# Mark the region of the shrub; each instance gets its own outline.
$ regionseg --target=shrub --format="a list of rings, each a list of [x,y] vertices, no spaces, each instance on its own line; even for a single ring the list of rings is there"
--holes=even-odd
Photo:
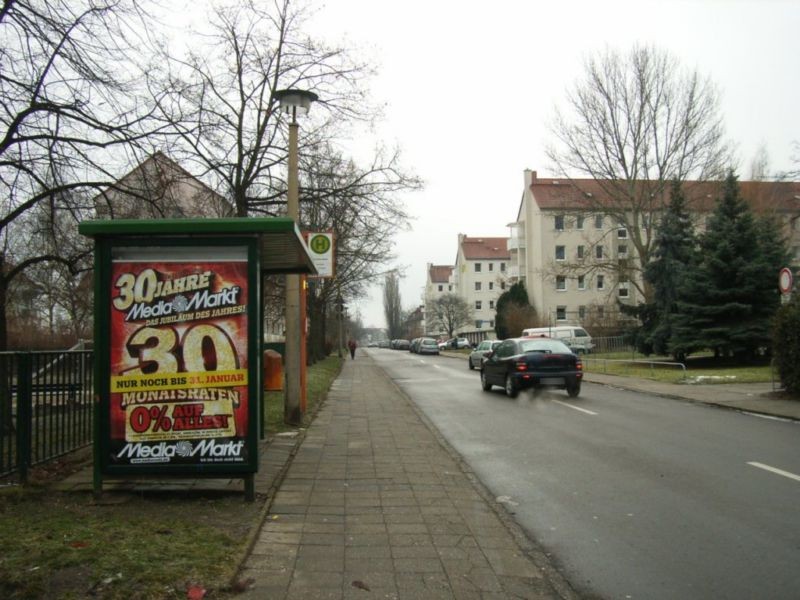
[[[774,359],[782,385],[789,392],[793,394],[800,394],[800,297],[796,293],[790,302],[780,307],[776,315],[773,330],[773,347]]]

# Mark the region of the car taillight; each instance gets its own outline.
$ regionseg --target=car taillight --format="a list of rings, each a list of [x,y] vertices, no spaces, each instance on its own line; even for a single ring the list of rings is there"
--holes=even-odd
[[[579,358],[576,362],[576,369],[580,371],[582,371],[583,367],[582,363],[580,359]]]
[[[519,371],[526,371],[527,369],[527,363],[523,361],[521,361],[516,363],[516,370]]]

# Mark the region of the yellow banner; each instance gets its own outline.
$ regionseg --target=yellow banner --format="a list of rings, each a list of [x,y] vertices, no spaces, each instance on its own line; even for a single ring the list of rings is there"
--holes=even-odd
[[[187,389],[197,388],[220,387],[231,387],[246,386],[248,382],[248,369],[237,369],[235,370],[180,373],[172,373],[168,374],[160,373],[148,375],[143,374],[115,376],[111,376],[111,393],[117,393],[139,391]]]

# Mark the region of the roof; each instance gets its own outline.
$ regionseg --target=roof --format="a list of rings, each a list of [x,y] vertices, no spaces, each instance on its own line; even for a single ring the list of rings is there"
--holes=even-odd
[[[465,259],[469,260],[488,259],[510,259],[510,256],[507,245],[508,238],[504,237],[470,237],[464,236],[461,242],[461,246]]]
[[[447,265],[430,265],[429,271],[430,281],[433,283],[448,283],[453,271],[454,267]]]
[[[595,210],[599,207],[615,208],[612,192],[627,183],[621,180],[535,178],[530,185],[530,190],[537,205],[543,210]],[[800,212],[800,182],[739,181],[741,195],[755,211]],[[717,199],[721,196],[722,181],[687,181],[682,185],[691,210],[701,212],[713,210]],[[634,193],[639,197],[651,193],[655,199],[658,194],[657,205],[666,204],[670,186],[669,182],[648,181],[644,180],[634,183]]]
[[[112,218],[140,219],[147,218],[175,218],[226,217],[233,216],[235,211],[233,206],[223,197],[191,174],[178,163],[158,150],[120,178],[118,181],[96,196],[93,200],[99,219]]]
[[[317,273],[306,246],[294,221],[284,217],[269,218],[174,219],[144,220],[123,219],[111,220],[92,220],[84,221],[79,224],[79,233],[88,237],[112,239],[123,244],[126,239],[145,239],[152,244],[154,236],[189,239],[206,239],[213,237],[258,236],[262,271],[270,273],[300,273],[313,274]]]

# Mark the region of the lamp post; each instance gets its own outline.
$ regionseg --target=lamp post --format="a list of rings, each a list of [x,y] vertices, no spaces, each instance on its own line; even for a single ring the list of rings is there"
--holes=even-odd
[[[301,313],[301,277],[297,274],[286,274],[285,323],[285,357],[284,364],[286,380],[285,391],[284,419],[287,424],[301,425],[305,404],[305,391],[301,383],[304,379],[301,374],[305,369],[305,364],[302,359],[305,330]],[[299,224],[298,124],[297,116],[307,114],[312,103],[318,99],[317,95],[309,91],[293,89],[277,90],[274,95],[283,111],[291,116],[289,127],[288,183],[287,215]]]

